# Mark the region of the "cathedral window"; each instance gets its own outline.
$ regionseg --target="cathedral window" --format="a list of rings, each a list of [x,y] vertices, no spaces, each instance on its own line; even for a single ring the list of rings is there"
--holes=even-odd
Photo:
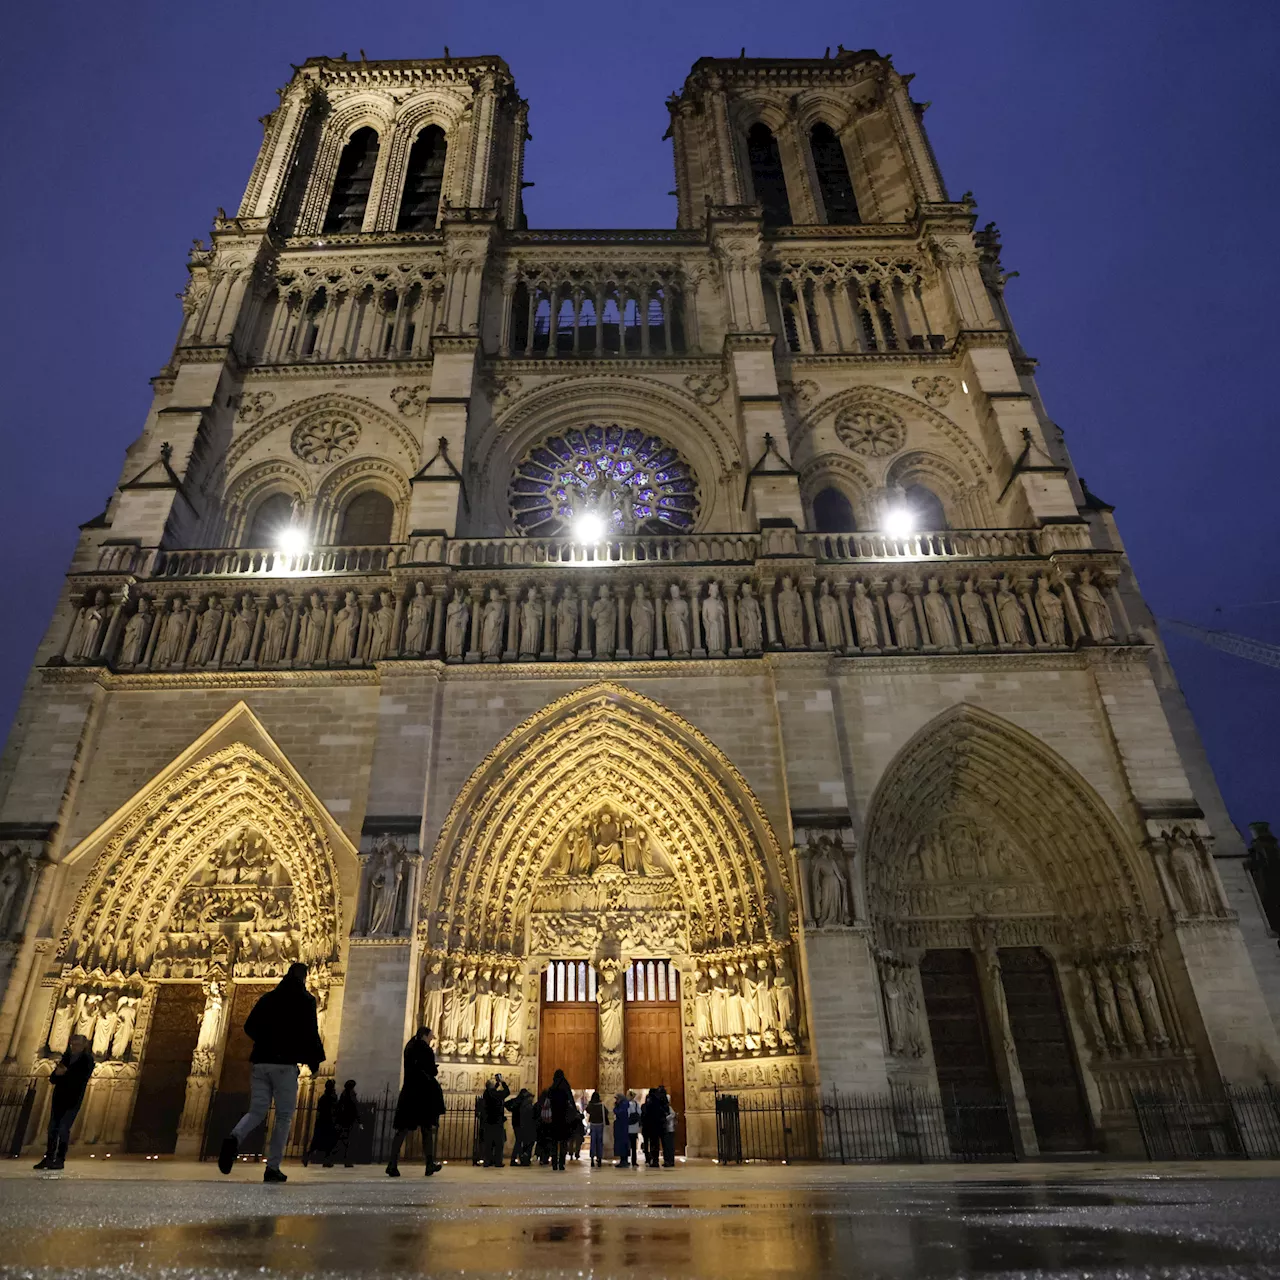
[[[270,548],[276,546],[291,522],[294,498],[289,493],[277,492],[265,498],[255,509],[245,540],[245,546],[253,548]]]
[[[949,528],[942,502],[933,491],[921,484],[911,484],[903,490],[903,504],[912,513],[914,529],[920,531],[940,531]]]
[[[690,465],[660,438],[631,427],[591,425],[552,436],[533,448],[519,464],[509,487],[510,515],[520,534],[531,536],[555,536],[569,533],[577,519],[589,513],[601,517],[611,536],[639,533],[680,533],[692,531],[700,509],[697,483]]]
[[[758,122],[749,129],[747,136],[748,155],[756,201],[763,209],[763,219],[766,225],[785,226],[793,224],[780,154],[776,138],[765,123]]]
[[[819,122],[810,130],[809,139],[820,192],[828,224],[851,225],[861,222],[842,145],[834,130],[824,122]]]
[[[394,504],[388,496],[376,490],[366,490],[352,498],[343,510],[337,542],[343,546],[372,546],[388,544],[391,540],[394,511]]]
[[[357,233],[361,231],[370,194],[379,151],[379,137],[372,127],[365,127],[356,131],[344,146],[338,165],[333,189],[323,227],[323,234]]]
[[[817,493],[812,501],[815,530],[824,533],[843,533],[856,531],[856,526],[852,506],[848,498],[839,489],[828,486]]]
[[[443,184],[446,155],[446,142],[444,133],[437,125],[431,125],[421,131],[414,142],[409,155],[403,192],[396,227],[397,231],[430,231],[436,227]]]

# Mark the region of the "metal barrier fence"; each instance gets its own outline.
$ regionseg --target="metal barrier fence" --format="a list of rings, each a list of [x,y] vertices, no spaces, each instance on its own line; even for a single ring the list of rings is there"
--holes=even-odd
[[[37,1090],[35,1077],[7,1077],[0,1081],[0,1155],[16,1158],[21,1155],[35,1102]]]
[[[1185,1091],[1162,1093],[1151,1091],[1134,1092],[1133,1103],[1148,1158],[1154,1161],[1217,1159],[1280,1159],[1280,1092],[1269,1082],[1257,1086],[1223,1085],[1220,1097],[1195,1096]]]
[[[952,1162],[1003,1161],[1017,1159],[1009,1110],[1003,1098],[977,1101],[915,1089],[896,1088],[885,1094],[851,1094],[833,1089],[818,1096],[808,1091],[779,1089],[775,1093],[716,1094],[717,1159],[722,1163],[741,1163],[752,1160],[785,1162],[823,1160],[845,1163]]]

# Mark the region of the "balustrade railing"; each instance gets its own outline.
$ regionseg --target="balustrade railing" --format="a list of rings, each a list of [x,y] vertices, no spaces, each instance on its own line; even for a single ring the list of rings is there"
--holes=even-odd
[[[318,547],[295,553],[274,549],[173,550],[156,552],[150,573],[151,578],[181,579],[207,577],[292,577],[322,575],[379,573],[402,562],[408,548],[403,544],[376,546],[346,546]]]

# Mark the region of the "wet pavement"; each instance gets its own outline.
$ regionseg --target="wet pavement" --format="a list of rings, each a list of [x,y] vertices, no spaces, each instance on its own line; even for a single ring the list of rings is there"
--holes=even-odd
[[[752,1166],[726,1169],[697,1161],[669,1171],[570,1168],[490,1171],[451,1166],[431,1180],[409,1174],[394,1182],[374,1170],[291,1169],[287,1186],[263,1186],[259,1166],[240,1165],[226,1180],[211,1165],[73,1161],[64,1174],[35,1174],[26,1162],[0,1165],[0,1276],[182,1277],[629,1276],[763,1277],[787,1274],[940,1280],[949,1277],[1229,1277],[1253,1280],[1280,1277],[1280,1168],[1246,1165],[1185,1168],[1138,1166],[857,1168]]]

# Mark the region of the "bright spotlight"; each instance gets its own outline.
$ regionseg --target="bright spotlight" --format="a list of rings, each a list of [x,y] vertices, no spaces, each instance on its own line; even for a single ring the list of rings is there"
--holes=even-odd
[[[604,520],[597,514],[589,512],[579,517],[574,523],[573,530],[575,539],[579,542],[587,544],[598,543],[604,538],[606,529]]]
[[[913,514],[910,510],[904,507],[899,507],[890,510],[885,516],[885,530],[889,536],[896,538],[906,537],[914,531],[915,521]]]
[[[289,525],[278,533],[276,547],[279,552],[288,556],[296,556],[304,554],[308,548],[308,541],[304,530],[294,525]]]

